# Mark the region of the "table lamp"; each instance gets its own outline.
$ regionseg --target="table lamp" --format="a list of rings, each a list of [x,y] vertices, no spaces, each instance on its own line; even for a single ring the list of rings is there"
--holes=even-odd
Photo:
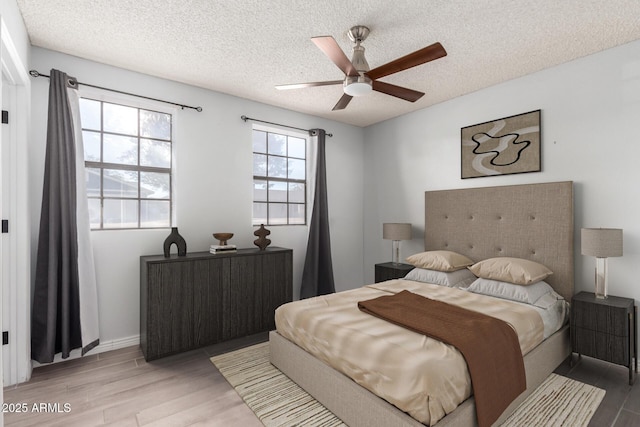
[[[599,228],[582,228],[581,233],[581,251],[582,255],[596,256],[595,281],[595,293],[596,297],[602,299],[607,297],[608,289],[608,282],[607,261],[608,257],[618,257],[623,255],[623,229]]]
[[[399,246],[401,240],[411,240],[411,224],[407,223],[383,223],[383,239],[389,240],[393,240],[392,247],[392,260],[393,264],[400,264],[399,257]]]

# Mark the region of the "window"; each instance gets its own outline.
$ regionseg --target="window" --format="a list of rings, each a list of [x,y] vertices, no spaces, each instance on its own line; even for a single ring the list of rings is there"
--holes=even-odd
[[[102,229],[163,228],[171,226],[172,210],[172,114],[87,98],[80,98],[80,109],[84,146],[87,191],[91,229]]]
[[[257,129],[254,129],[252,137],[253,143],[253,225],[279,225],[306,225],[306,138]]]

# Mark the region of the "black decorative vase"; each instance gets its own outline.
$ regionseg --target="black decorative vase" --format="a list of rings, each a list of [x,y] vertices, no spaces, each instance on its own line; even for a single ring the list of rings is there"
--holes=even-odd
[[[178,252],[178,256],[186,256],[187,248],[186,242],[184,238],[178,233],[178,228],[173,226],[170,234],[164,242],[164,256],[169,258],[170,254],[170,249],[173,244],[176,244]]]
[[[261,224],[259,229],[254,232],[254,236],[258,236],[258,239],[254,240],[254,244],[259,247],[260,250],[263,251],[267,248],[266,247],[270,245],[271,241],[271,240],[266,238],[266,236],[270,234],[270,230],[266,229],[263,224]]]

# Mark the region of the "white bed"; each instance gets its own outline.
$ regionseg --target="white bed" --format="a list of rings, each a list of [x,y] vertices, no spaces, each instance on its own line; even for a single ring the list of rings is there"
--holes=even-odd
[[[569,300],[573,292],[573,234],[572,183],[565,182],[516,186],[427,192],[425,202],[425,250],[448,249],[478,260],[500,256],[509,256],[534,260],[549,267],[555,273],[547,279],[556,292]],[[347,373],[358,381],[363,377],[374,375],[366,370],[366,363],[354,368],[361,353],[354,354],[351,361],[335,361],[335,356],[326,349],[344,347],[321,334],[296,333],[284,328],[270,335],[272,363],[309,392],[350,426],[395,425],[422,425],[419,421],[367,390],[372,389],[426,423],[432,418],[444,417],[436,425],[475,425],[474,397],[466,399],[453,411],[436,403],[430,411],[421,411],[421,403],[415,403],[413,407],[404,407],[385,392],[369,385],[364,388],[340,371]],[[570,354],[568,328],[564,326],[540,344],[520,343],[525,356],[527,390],[505,412],[496,424],[500,422]],[[430,285],[402,280],[368,286],[362,291],[347,291],[346,299],[359,292],[369,296],[406,288],[419,293]],[[298,310],[298,314],[311,311],[310,306],[327,304],[322,298],[301,303],[309,310]],[[394,325],[382,326],[378,324],[373,329],[403,329]],[[403,356],[408,360],[417,359],[410,352]],[[288,318],[284,317],[278,320],[281,325],[288,323]],[[343,298],[339,295],[326,297],[330,300]],[[394,376],[402,377],[402,372],[396,371]],[[337,329],[339,322],[329,329]],[[360,345],[365,353],[370,350]],[[385,322],[376,318],[373,322]],[[381,345],[379,340],[373,347]]]

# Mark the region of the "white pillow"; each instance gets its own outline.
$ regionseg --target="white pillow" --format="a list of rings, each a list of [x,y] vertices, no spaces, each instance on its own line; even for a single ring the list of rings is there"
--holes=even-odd
[[[534,305],[541,297],[554,291],[550,285],[543,281],[524,286],[500,281],[478,278],[466,289],[472,292]]]
[[[413,268],[403,279],[435,284],[450,287],[466,287],[474,281],[476,277],[472,272],[467,269],[465,269],[448,272],[419,268]]]

